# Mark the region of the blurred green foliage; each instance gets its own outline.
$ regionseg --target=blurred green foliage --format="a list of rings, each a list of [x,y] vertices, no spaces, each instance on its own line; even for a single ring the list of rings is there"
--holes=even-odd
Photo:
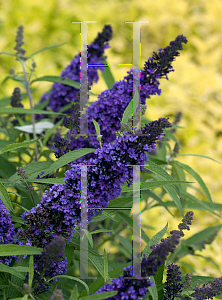
[[[26,56],[44,47],[62,43],[67,43],[61,47],[52,49],[37,55],[35,59],[37,65],[36,72],[37,77],[48,75],[58,75],[80,49],[80,24],[74,24],[70,22],[87,21],[94,21],[98,23],[88,24],[88,44],[92,41],[105,24],[111,24],[113,28],[113,39],[110,43],[111,48],[105,51],[110,64],[132,64],[132,24],[126,24],[125,21],[150,21],[141,25],[141,68],[147,59],[155,51],[168,45],[177,35],[182,34],[187,37],[188,43],[177,60],[173,64],[176,73],[169,73],[169,81],[161,79],[162,96],[152,96],[147,102],[147,110],[146,117],[152,120],[169,115],[171,122],[177,111],[183,112],[182,120],[179,125],[185,127],[177,131],[176,136],[182,144],[182,153],[195,153],[209,156],[222,162],[222,62],[221,57],[222,49],[221,45],[222,37],[222,2],[218,0],[176,0],[166,1],[142,0],[94,1],[90,0],[86,1],[54,0],[31,2],[24,0],[9,0],[0,2],[0,51],[14,52],[16,30],[19,25],[24,25]],[[189,156],[180,156],[180,161],[190,165],[195,171],[199,173],[207,185],[214,202],[221,202],[222,188],[220,177],[222,166],[207,159]],[[166,224],[170,215],[164,210],[156,208],[151,216],[144,214],[143,222],[156,228],[153,233],[151,229],[145,231],[151,236]],[[194,257],[188,256],[190,264],[201,274],[219,277],[222,272],[210,263],[205,269],[205,260]],[[210,257],[218,264],[222,266],[221,232],[214,242],[201,253]],[[9,68],[14,68],[19,71],[19,65],[12,56],[1,55],[0,60],[0,83],[9,73]],[[201,228],[221,223],[221,220],[205,213],[194,212],[199,224],[192,228],[192,234]],[[17,83],[13,81],[8,81],[0,88],[0,98],[11,95]],[[42,94],[50,88],[51,83],[36,83],[37,90],[34,95],[34,100],[38,102]],[[122,79],[129,67],[111,67],[116,80]],[[99,93],[107,87],[102,79],[91,90],[95,93]],[[176,226],[182,217],[178,214],[176,218],[170,221],[170,230]],[[197,192],[193,195],[201,200],[205,199],[203,195]],[[190,271],[182,266],[186,272]]]

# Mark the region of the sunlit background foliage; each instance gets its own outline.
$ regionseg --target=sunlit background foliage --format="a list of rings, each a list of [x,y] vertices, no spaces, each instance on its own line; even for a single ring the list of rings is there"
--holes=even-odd
[[[24,28],[26,54],[28,55],[44,47],[65,42],[63,46],[49,50],[37,55],[35,59],[37,65],[36,72],[37,77],[48,75],[58,75],[80,49],[80,24],[71,22],[86,21],[97,21],[88,25],[88,43],[92,42],[95,37],[105,24],[110,24],[113,29],[113,38],[110,42],[111,48],[106,51],[109,64],[132,64],[132,25],[124,21],[138,21],[149,22],[141,25],[141,68],[152,52],[164,47],[179,34],[186,36],[188,40],[180,56],[173,64],[175,72],[169,74],[169,81],[160,79],[161,96],[153,96],[147,100],[147,111],[145,116],[151,120],[169,116],[171,122],[178,111],[182,112],[182,119],[179,125],[183,127],[176,132],[176,136],[180,141],[183,147],[181,153],[203,154],[222,162],[222,44],[222,2],[218,0],[163,0],[159,1],[149,0],[116,1],[110,0],[85,1],[79,0],[71,1],[53,0],[43,1],[9,0],[0,2],[0,51],[12,52],[17,27],[22,24]],[[221,203],[222,189],[221,177],[222,171],[222,165],[207,159],[194,156],[180,156],[178,160],[189,165],[202,177],[210,192],[214,202]],[[171,210],[177,216],[173,219],[163,207],[152,209],[152,213],[142,214],[142,224],[153,226],[153,230],[143,228],[145,232],[151,237],[169,222],[169,231],[175,228],[182,218],[175,208]],[[217,267],[201,258],[189,255],[181,261],[189,262],[199,275],[206,275],[218,277],[222,276],[221,271]],[[221,220],[211,214],[194,210],[195,216],[191,232],[186,232],[186,238],[207,227],[220,224]],[[222,235],[221,231],[219,235],[211,245],[207,245],[201,254],[210,258],[222,267],[222,254],[221,247]],[[20,71],[20,65],[10,56],[0,56],[0,83],[9,73],[9,69],[13,67],[16,71]],[[17,85],[14,81],[8,80],[1,86],[0,97],[10,96]],[[50,83],[35,83],[37,89],[33,96],[37,104],[41,95],[51,87]],[[131,65],[110,68],[116,80],[122,79]],[[91,91],[97,94],[107,88],[102,78],[93,86]],[[192,190],[193,195],[202,201],[206,200],[204,195]],[[186,273],[191,271],[183,265],[182,268]],[[187,181],[195,181],[192,177],[188,176]],[[109,248],[107,243],[108,251],[115,251],[114,247]],[[95,101],[96,97],[90,96],[90,101]],[[28,100],[24,107],[29,108]],[[195,182],[194,187],[200,187]],[[169,200],[167,195],[164,200]]]

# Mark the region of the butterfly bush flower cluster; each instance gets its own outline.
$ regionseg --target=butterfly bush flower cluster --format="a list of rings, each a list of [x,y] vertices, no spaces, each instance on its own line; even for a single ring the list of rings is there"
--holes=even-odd
[[[82,136],[76,137],[78,129],[73,130],[71,137],[70,136],[71,141],[69,149],[73,150],[81,148],[99,148],[99,142],[94,134],[96,133],[92,118],[100,125],[102,139],[107,143],[114,141],[116,137],[116,133],[120,128],[120,121],[127,106],[131,102],[133,95],[133,70],[132,68],[124,78],[124,79],[115,83],[112,88],[104,91],[98,96],[98,101],[92,103],[88,109],[88,133],[92,135],[86,138]],[[170,42],[170,45],[163,49],[159,49],[159,53],[154,52],[153,57],[148,59],[140,75],[140,94],[141,104],[145,106],[146,100],[151,95],[160,95],[161,91],[159,88],[159,83],[158,79],[165,76],[168,80],[167,74],[174,70],[170,63],[179,55],[178,50],[183,50],[182,43],[187,43],[187,39],[182,35],[178,35],[176,39]],[[64,152],[61,151],[59,145],[57,137],[57,147],[55,153],[56,157],[60,157]],[[77,164],[81,162],[86,158],[93,158],[95,154],[87,154],[87,155],[76,160]],[[71,134],[68,131],[67,135]]]
[[[203,287],[197,287],[194,289],[195,291],[191,296],[195,298],[196,300],[213,299],[213,297],[221,295],[222,291],[222,277],[218,278],[216,278],[209,283],[205,283],[201,286]]]
[[[141,129],[141,136],[130,136],[125,133],[123,137],[118,137],[113,144],[104,144],[102,149],[96,149],[94,153],[96,158],[86,162],[87,167],[88,189],[88,204],[89,208],[97,208],[88,212],[88,220],[90,221],[95,214],[102,213],[101,209],[106,207],[111,199],[118,197],[121,193],[121,186],[127,181],[129,186],[132,184],[133,172],[131,165],[143,165],[148,159],[144,151],[150,152],[153,148],[154,150],[156,141],[161,139],[161,135],[163,135],[163,129],[172,126],[168,120],[163,117],[158,120],[150,123]],[[26,241],[26,245],[41,247],[50,242],[52,238],[60,234],[70,241],[74,232],[74,228],[75,224],[79,226],[81,219],[81,204],[80,200],[81,194],[81,167],[73,164],[70,170],[66,170],[64,178],[64,184],[54,184],[50,189],[45,191],[41,200],[40,204],[30,210],[23,213],[22,217],[27,225],[25,231],[22,227],[18,230],[18,234],[21,244]],[[145,167],[141,167],[142,172]]]
[[[112,29],[110,25],[105,25],[102,32],[98,34],[97,38],[88,46],[88,64],[99,65],[97,66],[89,67],[88,72],[88,82],[89,86],[92,86],[93,82],[97,82],[99,78],[98,75],[98,70],[103,71],[105,66],[102,66],[102,58],[105,49],[109,48],[109,44],[107,43],[112,37]],[[40,102],[41,103],[49,99],[48,107],[53,111],[56,112],[60,111],[63,107],[71,102],[76,102],[79,98],[79,89],[59,83],[54,83],[50,92],[45,94],[41,97]],[[80,83],[80,54],[77,54],[68,66],[62,72],[60,76],[65,79],[67,78]],[[46,115],[40,115],[36,118],[41,119]],[[67,109],[64,113],[70,112],[70,109]]]
[[[5,206],[1,199],[0,200],[0,244],[12,244],[16,241],[14,239],[15,233],[15,229],[13,224],[12,223],[9,211]],[[10,264],[13,258],[14,257],[17,263],[19,261],[19,257],[17,256],[10,256],[8,257],[0,257],[0,263],[2,263],[8,265]]]
[[[118,278],[111,280],[112,284],[107,284],[99,289],[100,290],[94,293],[96,294],[108,291],[114,291],[118,290],[118,292],[115,296],[106,299],[111,300],[136,299],[138,300],[145,296],[148,291],[148,287],[155,285],[150,281],[149,276],[154,276],[157,271],[159,266],[163,264],[170,252],[173,253],[176,247],[180,243],[180,238],[184,236],[183,229],[191,230],[188,225],[191,225],[191,221],[193,220],[193,212],[189,210],[186,214],[183,220],[178,226],[179,230],[174,230],[170,232],[171,235],[165,239],[161,239],[161,241],[159,244],[151,246],[152,251],[147,259],[144,253],[141,265],[141,276],[145,278],[140,280],[134,279],[126,279],[126,277],[131,277],[133,274],[133,267],[129,266],[125,268],[123,274]],[[135,268],[138,269],[138,263]],[[174,299],[172,298],[163,298],[166,299]],[[171,269],[171,265],[169,268]],[[167,289],[170,290],[170,288]]]
[[[180,276],[181,272],[179,270],[180,267],[174,264],[170,264],[172,265],[168,265],[167,275],[165,288],[164,289],[164,300],[172,299],[175,297],[179,296],[179,295],[182,291],[183,285],[181,282],[182,280]]]
[[[53,239],[50,243],[46,245],[41,255],[34,255],[34,270],[35,270],[34,274],[33,283],[34,289],[33,294],[36,295],[46,291],[50,286],[53,281],[58,281],[58,279],[56,278],[50,281],[46,287],[45,281],[55,276],[60,275],[67,272],[67,259],[64,255],[65,247],[65,240],[63,236],[59,235]],[[26,276],[25,283],[29,282],[28,281],[28,273]]]
[[[152,122],[144,127],[140,136],[129,136],[127,131],[123,137],[117,139],[113,144],[104,144],[102,149],[98,149],[94,152],[97,158],[88,160],[88,171],[87,178],[89,178],[88,187],[88,204],[89,208],[97,208],[88,212],[88,220],[90,221],[94,215],[102,213],[102,211],[108,204],[110,199],[117,197],[121,194],[121,186],[127,181],[129,186],[132,184],[133,172],[131,165],[144,165],[144,161],[148,161],[145,151],[150,151],[155,148],[156,141],[161,138],[164,129],[172,126],[168,120],[169,119],[161,118],[159,120]],[[40,203],[29,211],[24,212],[22,215],[26,228],[19,228],[17,235],[20,245],[24,244],[43,248],[53,240],[56,236],[61,235],[69,242],[73,236],[75,224],[81,227],[81,204],[80,200],[81,194],[81,172],[80,167],[74,164],[71,169],[65,172],[64,184],[54,184],[50,189],[45,191]]]

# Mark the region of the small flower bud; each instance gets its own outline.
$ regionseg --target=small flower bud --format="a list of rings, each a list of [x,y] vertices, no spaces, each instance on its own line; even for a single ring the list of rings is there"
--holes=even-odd
[[[24,28],[21,24],[18,28],[17,32],[16,39],[15,38],[16,45],[14,49],[17,50],[17,53],[16,53],[20,59],[25,60],[27,59],[24,55],[26,51],[20,47],[24,44],[23,40],[24,36],[23,35]]]
[[[19,87],[16,87],[13,92],[12,96],[11,97],[11,106],[14,107],[23,107],[22,102],[21,104],[22,99],[21,95],[21,91]]]
[[[9,73],[11,75],[15,75],[15,71],[14,68],[10,68]]]
[[[57,290],[54,291],[53,294],[49,299],[50,300],[64,300],[62,290],[57,289]]]

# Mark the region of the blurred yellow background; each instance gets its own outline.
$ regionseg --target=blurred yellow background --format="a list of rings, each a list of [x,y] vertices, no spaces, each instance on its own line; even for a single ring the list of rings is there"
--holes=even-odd
[[[181,33],[188,38],[188,44],[183,44],[184,50],[180,51],[180,57],[177,57],[173,64],[175,71],[169,74],[169,80],[160,79],[161,96],[152,96],[147,102],[147,107],[146,117],[151,120],[155,120],[161,117],[170,116],[170,121],[174,121],[174,116],[179,110],[183,113],[181,122],[177,125],[185,127],[176,131],[176,136],[180,141],[183,147],[181,153],[203,154],[222,162],[222,44],[222,2],[218,0],[166,0],[156,1],[152,0],[86,1],[54,0],[30,2],[23,0],[0,1],[0,52],[4,51],[14,53],[16,31],[19,24],[24,26],[26,56],[44,47],[62,43],[67,43],[61,47],[52,49],[41,53],[35,56],[36,67],[36,76],[57,75],[65,68],[80,49],[80,24],[72,24],[73,21],[94,21],[98,23],[88,24],[88,43],[92,42],[105,24],[110,24],[113,29],[113,38],[110,42],[111,47],[105,52],[109,64],[132,64],[132,24],[123,23],[127,21],[150,21],[141,25],[141,67],[145,61],[152,56],[152,52],[165,47]],[[221,203],[222,189],[221,177],[222,171],[222,165],[207,159],[191,156],[180,156],[178,160],[190,166],[202,177],[208,188],[214,202]],[[142,215],[142,223],[155,227],[155,231],[144,229],[150,238],[169,222],[169,230],[176,229],[182,218],[178,213],[174,220],[167,211],[161,208],[156,208]],[[185,238],[211,225],[221,224],[221,220],[213,215],[205,212],[194,211],[194,220],[190,232],[186,232]],[[222,270],[201,258],[197,258],[190,255],[182,260],[189,262],[196,270],[198,275],[205,275],[218,277],[222,276]],[[218,265],[222,267],[222,233],[221,231],[214,242],[200,253],[214,260]],[[18,73],[22,69],[12,56],[0,55],[0,83],[9,75],[9,69],[13,67]],[[9,79],[0,89],[0,98],[11,95],[17,83]],[[38,89],[34,95],[34,100],[38,102],[42,94],[50,88],[51,83],[34,83]],[[127,73],[128,67],[111,67],[115,80],[121,80]],[[102,78],[93,86],[91,91],[97,94],[107,88]],[[201,200],[207,200],[203,195],[192,191],[193,195]],[[188,176],[187,181],[195,181],[192,177]],[[96,101],[96,96],[91,100]],[[186,272],[190,271],[183,267]],[[197,183],[193,185],[199,187]]]

